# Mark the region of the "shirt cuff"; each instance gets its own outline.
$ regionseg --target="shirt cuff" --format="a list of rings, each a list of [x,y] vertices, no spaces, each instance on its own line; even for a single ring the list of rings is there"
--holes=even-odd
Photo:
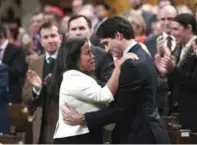
[[[103,93],[104,93],[107,98],[108,96],[108,103],[112,102],[113,100],[114,102],[114,98],[113,95],[107,85],[104,87],[103,88]]]
[[[38,97],[40,95],[41,91],[41,89],[37,89],[34,87],[33,86],[33,91]]]

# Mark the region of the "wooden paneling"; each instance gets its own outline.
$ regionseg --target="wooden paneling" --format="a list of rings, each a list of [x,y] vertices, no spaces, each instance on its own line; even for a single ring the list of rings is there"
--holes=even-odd
[[[129,1],[130,0],[92,0],[93,4],[94,3],[101,1],[104,1],[109,4],[112,8],[113,12],[113,14],[119,14],[125,11],[126,11],[131,8]],[[54,4],[56,4],[62,6],[66,4],[69,4],[73,1],[71,0],[41,0],[43,4],[49,3]],[[174,0],[176,5],[183,4],[187,5],[187,6],[193,10],[194,10],[194,5],[196,2],[196,0]],[[156,5],[158,2],[158,0],[143,0],[146,2],[144,3],[149,3],[153,5]]]
[[[107,3],[112,7],[114,15],[115,14],[121,14],[121,13],[126,11],[130,9],[131,7],[129,1],[130,0],[105,0],[106,4]]]

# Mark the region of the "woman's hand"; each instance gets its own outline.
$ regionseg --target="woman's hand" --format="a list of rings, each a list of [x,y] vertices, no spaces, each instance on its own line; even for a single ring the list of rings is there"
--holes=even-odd
[[[138,60],[139,58],[136,54],[132,53],[128,53],[122,57],[118,62],[118,65],[121,66],[126,60],[130,59],[134,60]]]

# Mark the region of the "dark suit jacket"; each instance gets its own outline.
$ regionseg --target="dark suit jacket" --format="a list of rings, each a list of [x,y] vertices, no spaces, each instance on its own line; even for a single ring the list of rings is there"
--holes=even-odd
[[[173,97],[177,99],[179,105],[180,117],[180,123],[184,129],[186,129],[184,128],[190,129],[195,132],[197,131],[197,96],[197,59],[195,55],[188,55],[187,60],[181,68],[175,68],[172,72],[168,74],[168,78],[169,82],[173,89],[172,91],[173,95]],[[177,51],[173,54],[178,58],[178,62],[179,60],[180,54],[182,49],[183,48],[179,47],[175,50]]]
[[[144,11],[142,11],[142,16],[145,22],[146,26],[146,34],[149,35],[151,33],[152,21],[153,14],[147,11],[142,10]]]
[[[111,56],[101,48],[97,47],[92,45],[91,48],[92,53],[95,55],[95,62],[96,66],[95,73],[97,81],[100,84],[98,85],[104,86],[110,77],[112,72],[114,68],[114,64],[112,56]]]
[[[166,131],[159,115],[157,111],[155,100],[156,95],[157,79],[157,73],[153,62],[148,54],[143,50],[139,44],[138,44],[131,48],[129,52],[132,52],[138,55],[139,59],[136,61],[128,60],[123,64],[120,76],[119,83],[119,87],[117,92],[115,96],[115,100],[109,107],[96,112],[92,112],[85,114],[85,118],[88,127],[90,131],[110,123],[116,123],[115,129],[113,131],[112,139],[112,143],[139,143],[143,144],[148,143],[169,143],[169,139]]]
[[[147,47],[153,58],[154,58],[155,54],[157,53],[156,42],[157,39],[159,35],[155,35],[148,37],[148,38],[145,42],[145,44]]]
[[[161,77],[159,74],[158,77],[158,81],[157,90],[158,88],[156,100],[159,110],[160,115],[163,114],[164,110],[166,112],[168,112],[169,109],[167,105],[168,97],[169,93],[170,95],[169,88],[167,78]],[[145,46],[146,45],[151,54],[153,59],[154,59],[155,54],[156,56],[157,50],[156,41],[159,36],[160,35],[152,35],[154,36],[150,36],[145,42]]]
[[[23,88],[24,83],[24,79],[26,71],[26,65],[24,52],[22,48],[19,48],[14,45],[9,43],[4,53],[3,59],[2,62],[8,66],[9,74],[9,91],[7,99],[7,101],[14,103],[21,103],[22,88]]]
[[[8,112],[8,102],[6,100],[7,95],[8,91],[8,86],[9,88],[8,81],[8,69],[6,65],[0,65],[0,133],[7,134],[9,134],[9,129]]]

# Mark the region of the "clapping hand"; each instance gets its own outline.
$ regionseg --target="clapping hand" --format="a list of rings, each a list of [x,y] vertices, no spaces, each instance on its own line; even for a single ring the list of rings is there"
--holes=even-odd
[[[155,58],[155,64],[158,71],[163,75],[165,75],[173,70],[176,66],[177,59],[172,55],[168,56],[166,55],[163,57],[162,57],[158,55],[156,55]]]
[[[42,87],[42,81],[40,77],[35,71],[29,70],[27,73],[27,81],[31,84],[36,88],[41,89]]]
[[[47,85],[48,83],[52,78],[52,74],[51,73],[47,75],[44,80],[44,85]]]
[[[169,48],[165,45],[166,41],[163,37],[164,36],[159,36],[156,41],[157,51],[157,55],[161,56],[162,57],[165,55],[170,56],[171,54],[171,52]]]
[[[197,45],[195,41],[192,42],[192,47],[195,55],[197,56]]]

